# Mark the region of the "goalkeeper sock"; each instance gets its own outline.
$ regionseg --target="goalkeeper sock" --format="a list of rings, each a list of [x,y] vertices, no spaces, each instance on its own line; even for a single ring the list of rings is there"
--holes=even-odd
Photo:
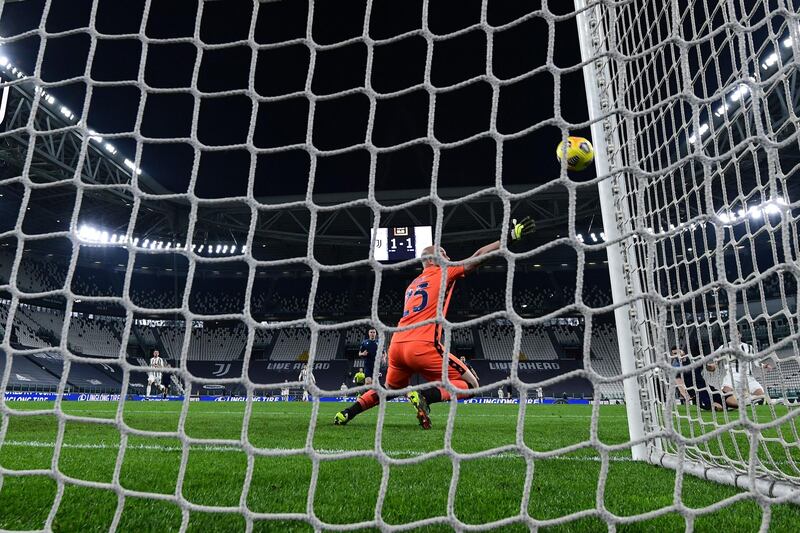
[[[360,398],[348,408],[344,410],[346,411],[350,420],[358,414],[373,407],[379,403],[380,398],[374,390],[369,390],[363,394]]]
[[[343,413],[346,413],[349,419],[355,418],[355,416],[363,411],[363,409],[359,403],[355,402],[349,407],[343,410]]]
[[[430,389],[426,389],[421,392],[426,401],[429,405],[431,404],[449,400],[450,396],[446,390],[438,388],[434,388]]]
[[[434,388],[421,391],[421,393],[429,405],[435,403],[451,401],[450,400],[452,396],[445,388]],[[469,387],[465,382],[457,381],[451,382],[459,388],[464,388],[466,393]],[[458,398],[464,398],[468,396],[467,394],[457,394]],[[463,384],[463,387],[459,386]]]

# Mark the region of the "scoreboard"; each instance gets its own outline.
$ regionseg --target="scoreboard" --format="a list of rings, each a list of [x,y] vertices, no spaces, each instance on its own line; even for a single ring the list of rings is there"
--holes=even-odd
[[[420,257],[423,249],[432,245],[432,226],[417,226],[415,227],[403,227],[379,228],[373,232],[374,241],[375,260],[389,262],[396,262]]]

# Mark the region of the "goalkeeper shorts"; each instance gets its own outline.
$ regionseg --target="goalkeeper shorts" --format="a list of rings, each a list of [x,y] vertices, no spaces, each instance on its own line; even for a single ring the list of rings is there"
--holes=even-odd
[[[392,389],[402,389],[409,385],[411,377],[415,374],[419,374],[428,381],[442,381],[443,355],[432,342],[409,342],[391,343],[388,353],[388,369],[386,375],[386,387]],[[468,389],[469,385],[463,380],[462,375],[469,370],[454,354],[447,354],[448,362],[448,378],[455,387],[459,388]]]

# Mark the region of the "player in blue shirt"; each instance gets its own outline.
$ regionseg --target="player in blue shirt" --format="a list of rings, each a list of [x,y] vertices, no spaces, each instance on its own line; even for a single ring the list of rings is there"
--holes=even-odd
[[[370,328],[368,332],[368,338],[362,341],[359,350],[359,356],[364,358],[365,362],[363,368],[366,376],[365,384],[369,386],[372,382],[372,377],[374,370],[375,359],[377,355],[378,348],[377,331],[375,328]]]

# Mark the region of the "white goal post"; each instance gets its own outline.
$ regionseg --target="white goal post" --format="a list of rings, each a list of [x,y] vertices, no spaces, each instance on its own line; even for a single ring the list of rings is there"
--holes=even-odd
[[[743,2],[634,0],[629,2],[576,0],[578,30],[597,171],[604,230],[611,243],[607,249],[616,321],[633,457],[754,492],[756,499],[768,496],[797,502],[800,496],[795,403],[797,394],[786,386],[786,376],[798,362],[796,276],[798,255],[795,208],[797,197],[789,181],[797,178],[795,168],[781,162],[797,150],[798,42],[796,2]],[[688,353],[692,366],[702,370],[708,394],[721,389],[738,366],[755,368],[769,395],[769,409],[755,407],[746,383],[734,385],[732,395],[740,409],[702,410],[695,403],[676,400],[677,380],[686,374],[675,370],[674,346]]]

